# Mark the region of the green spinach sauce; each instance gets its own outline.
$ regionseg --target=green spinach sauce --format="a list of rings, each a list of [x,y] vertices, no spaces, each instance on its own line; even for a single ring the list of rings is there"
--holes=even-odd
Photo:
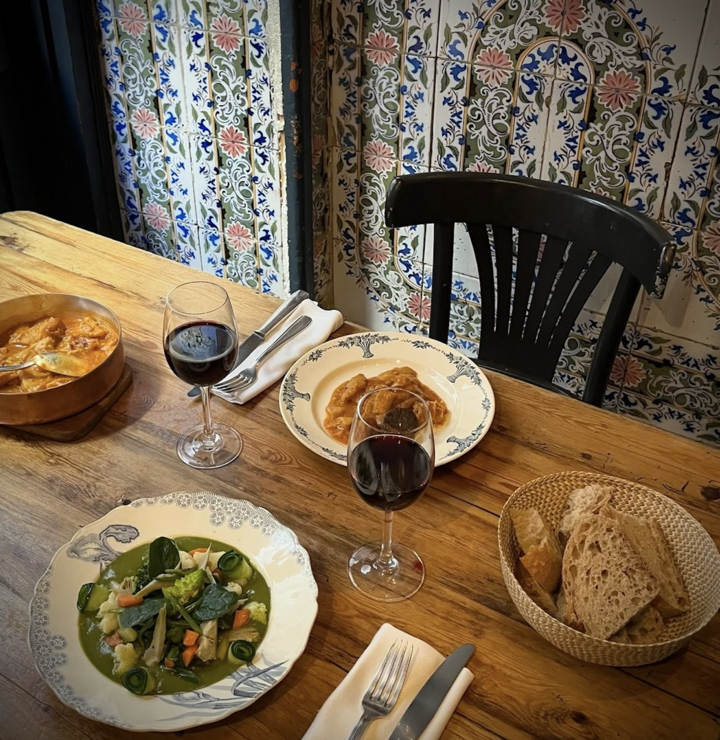
[[[220,681],[239,667],[226,659],[217,659],[207,664],[194,660],[192,668],[199,678],[199,683],[194,683],[179,677],[170,670],[160,667],[151,669],[157,678],[156,694],[169,694],[200,689]],[[107,645],[100,626],[100,619],[93,613],[79,613],[79,630],[80,642],[87,657],[101,673],[117,683],[122,685],[122,677],[113,674],[114,661],[112,648]],[[121,582],[124,577],[135,574],[142,564],[143,558],[148,555],[149,543],[132,549],[122,554],[104,569],[96,583],[109,588],[112,581]],[[258,601],[265,604],[270,614],[270,592],[267,583],[251,559],[253,574],[243,592],[252,601]],[[188,551],[210,545],[213,552],[240,550],[224,543],[199,537],[183,536],[173,538],[181,550]],[[266,625],[252,622],[260,635],[260,643],[264,637],[267,629]]]

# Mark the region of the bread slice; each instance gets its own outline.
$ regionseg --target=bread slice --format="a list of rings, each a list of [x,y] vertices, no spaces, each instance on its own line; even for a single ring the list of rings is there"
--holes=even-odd
[[[610,487],[592,484],[583,488],[574,490],[569,496],[566,508],[558,529],[558,537],[561,545],[565,545],[577,524],[588,516],[597,513],[602,507],[610,502],[612,494]]]
[[[554,616],[556,612],[556,604],[553,596],[540,586],[530,573],[521,562],[517,563],[516,576],[518,581],[525,592],[538,606],[551,615]]]
[[[665,627],[665,623],[659,611],[651,604],[643,610],[624,627],[614,635],[609,638],[612,641],[627,644],[650,644],[660,642],[662,633]]]
[[[669,544],[658,522],[651,518],[645,519],[608,507],[609,514],[617,520],[623,533],[635,550],[643,559],[648,569],[660,584],[660,590],[656,604],[661,615],[667,619],[687,611],[690,606],[688,593],[681,574],[673,558]]]
[[[551,594],[556,590],[560,582],[562,566],[562,552],[555,534],[536,509],[512,509],[510,513],[520,548],[524,554],[519,558],[521,562],[540,586]]]
[[[649,604],[659,594],[660,584],[652,575],[621,530],[617,520],[601,513],[590,516],[576,527],[567,544],[563,560],[562,577],[566,600],[566,621],[570,620],[574,614],[590,636],[607,639],[623,627]]]

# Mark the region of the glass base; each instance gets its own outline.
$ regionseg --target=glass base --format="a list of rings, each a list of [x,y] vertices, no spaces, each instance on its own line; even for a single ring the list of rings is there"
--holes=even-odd
[[[204,428],[201,424],[192,428],[177,441],[177,454],[183,462],[195,468],[204,469],[213,469],[222,467],[234,461],[239,455],[243,446],[242,438],[236,430],[224,424],[213,423],[213,435],[209,441],[204,441]]]
[[[393,556],[388,565],[380,563],[381,543],[368,543],[357,549],[349,558],[347,567],[350,580],[359,591],[373,600],[385,602],[397,602],[411,597],[419,590],[425,580],[425,567],[419,555],[412,549],[396,543],[392,544]]]

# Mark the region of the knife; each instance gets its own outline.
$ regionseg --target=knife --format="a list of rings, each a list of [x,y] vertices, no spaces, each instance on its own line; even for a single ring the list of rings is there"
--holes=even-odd
[[[236,358],[233,370],[241,364],[266,338],[268,334],[272,331],[305,300],[309,298],[309,294],[302,290],[297,290],[264,322],[260,328],[256,330],[250,335],[238,346]],[[200,394],[200,388],[196,386],[188,391],[188,396],[193,397]]]
[[[464,644],[450,654],[429,678],[413,700],[401,718],[390,736],[389,740],[416,740],[421,736],[436,713],[460,672],[474,653],[475,647],[471,644]]]

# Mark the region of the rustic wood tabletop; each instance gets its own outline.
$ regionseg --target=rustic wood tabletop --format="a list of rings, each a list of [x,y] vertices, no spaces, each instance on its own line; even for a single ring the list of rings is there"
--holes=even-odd
[[[0,674],[1,738],[120,738],[127,733],[88,719],[63,705],[37,673],[27,643],[29,601],[54,552],[78,530],[124,502],[179,490],[207,490],[260,504],[293,530],[309,553],[319,589],[319,613],[306,650],[284,680],[250,707],[216,723],[182,733],[193,738],[300,739],[329,694],[337,686],[385,621],[422,638],[445,654],[464,641],[477,645],[469,667],[476,676],[443,735],[444,740],[463,738],[625,738],[720,738],[720,618],[716,617],[684,649],[661,663],[627,670],[584,664],[551,646],[522,620],[501,579],[496,528],[503,503],[518,486],[538,476],[565,470],[597,471],[640,482],[678,501],[720,543],[720,451],[500,375],[489,373],[498,407],[491,431],[477,447],[456,461],[438,468],[425,497],[396,516],[395,537],[420,551],[427,568],[427,582],[412,600],[384,606],[361,598],[348,581],[345,564],[353,548],[380,535],[381,514],[362,503],[350,486],[346,469],[315,455],[292,437],[280,417],[277,385],[243,407],[213,400],[214,417],[240,429],[246,443],[241,458],[225,468],[207,472],[190,469],[175,456],[176,437],[200,417],[199,403],[186,397],[187,387],[169,371],[161,346],[163,299],[171,287],[198,276],[187,267],[35,214],[20,212],[0,215],[0,301],[30,293],[57,292],[81,294],[111,307],[122,322],[126,355],[134,376],[133,384],[87,437],[74,443],[55,442],[8,429],[0,431]],[[242,336],[258,326],[279,303],[223,280],[231,296]]]

